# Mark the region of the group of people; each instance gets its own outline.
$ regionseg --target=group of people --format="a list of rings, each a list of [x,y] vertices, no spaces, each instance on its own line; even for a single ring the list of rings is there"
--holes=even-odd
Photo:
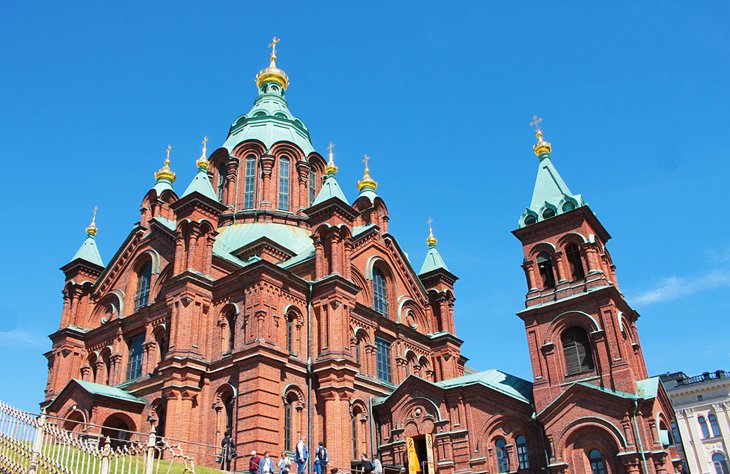
[[[306,438],[302,436],[296,446],[293,460],[286,452],[282,452],[276,464],[271,457],[269,451],[265,451],[261,457],[256,451],[252,451],[249,461],[248,471],[252,474],[291,474],[294,464],[297,470],[295,474],[304,474],[309,458],[309,453],[306,444]],[[237,456],[235,442],[232,438],[230,431],[226,431],[221,444],[221,451],[217,458],[221,470],[230,471],[231,463]],[[314,455],[313,470],[315,474],[327,474],[327,467],[330,463],[329,453],[323,442],[319,443]],[[362,467],[364,474],[382,474],[382,465],[376,454],[371,461],[363,452],[361,459]],[[339,470],[335,467],[330,470],[330,474],[336,474]]]

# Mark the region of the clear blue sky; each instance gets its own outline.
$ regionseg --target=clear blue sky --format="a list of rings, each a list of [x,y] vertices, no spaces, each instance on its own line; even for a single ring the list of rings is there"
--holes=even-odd
[[[529,121],[534,113],[544,117],[545,138],[553,143],[553,161],[573,191],[582,194],[614,238],[609,244],[624,294],[641,314],[639,329],[650,373],[680,370],[693,374],[730,366],[730,236],[728,191],[730,76],[730,5],[726,2],[581,2],[478,2],[455,4],[415,2],[317,2],[137,2],[94,3],[25,1],[4,4],[0,34],[0,136],[7,176],[3,180],[3,209],[0,329],[0,398],[27,409],[37,409],[46,378],[47,335],[57,329],[61,313],[63,276],[58,268],[68,262],[82,242],[93,206],[98,204],[99,248],[107,263],[139,217],[138,209],[170,142],[179,191],[191,180],[202,136],[209,135],[212,149],[222,144],[232,120],[249,110],[256,93],[253,76],[266,64],[270,38],[280,36],[279,63],[292,79],[288,94],[291,110],[309,126],[316,149],[323,151],[330,140],[336,144],[339,180],[352,200],[365,153],[372,155],[371,170],[391,214],[391,229],[418,269],[425,254],[426,218],[432,216],[441,254],[461,280],[457,283],[456,325],[471,365],[482,370],[495,367],[529,379],[531,375],[522,322],[513,314],[522,308],[526,290],[520,244],[510,233],[530,199],[537,167]]]

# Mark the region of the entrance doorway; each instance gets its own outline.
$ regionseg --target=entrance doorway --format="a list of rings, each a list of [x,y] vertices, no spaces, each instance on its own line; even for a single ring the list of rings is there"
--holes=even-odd
[[[413,450],[415,455],[415,459],[412,457],[408,457],[409,462],[416,461],[417,465],[412,467],[408,465],[408,472],[411,474],[415,472],[421,474],[435,474],[433,466],[429,469],[429,463],[428,448],[429,450],[428,442],[425,435],[420,435],[412,438],[413,444]],[[433,453],[431,457],[433,460]]]

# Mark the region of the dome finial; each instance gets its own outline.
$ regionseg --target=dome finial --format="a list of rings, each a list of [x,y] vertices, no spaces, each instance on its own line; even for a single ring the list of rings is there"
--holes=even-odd
[[[535,115],[531,121],[530,126],[534,126],[536,135],[538,142],[533,146],[534,154],[541,158],[545,156],[549,156],[551,149],[551,144],[543,140],[543,135],[540,124],[543,119],[539,118]]]
[[[329,176],[333,176],[338,172],[338,168],[334,161],[334,155],[333,148],[334,150],[334,145],[331,141],[328,146],[329,154],[329,160],[325,168],[325,173]]]
[[[156,181],[159,181],[163,179],[169,180],[170,182],[174,182],[176,178],[176,174],[169,168],[170,162],[170,153],[173,145],[168,145],[166,152],[166,158],[164,162],[164,166],[160,169],[154,174]]]
[[[427,245],[431,248],[436,246],[437,242],[437,240],[433,234],[432,227],[432,223],[433,221],[431,217],[427,218],[427,223],[429,227],[429,235],[426,240]]]
[[[91,237],[95,237],[98,233],[98,229],[95,223],[95,219],[97,211],[98,208],[95,206],[93,211],[93,215],[92,220],[90,224],[86,229],[87,236]]]
[[[358,189],[361,193],[364,190],[368,189],[377,190],[377,182],[372,179],[369,172],[368,162],[371,158],[366,154],[364,157],[363,162],[365,163],[364,174],[362,179],[358,181]]]
[[[202,143],[202,152],[200,158],[196,161],[196,165],[199,170],[203,171],[207,170],[210,164],[206,156],[206,153],[208,137],[204,136]]]
[[[256,79],[257,85],[260,89],[265,82],[276,82],[285,90],[288,86],[288,78],[285,72],[277,67],[276,62],[277,57],[276,52],[276,46],[280,41],[280,39],[274,36],[271,43],[267,46],[271,48],[270,63],[268,68],[262,70],[257,74]]]

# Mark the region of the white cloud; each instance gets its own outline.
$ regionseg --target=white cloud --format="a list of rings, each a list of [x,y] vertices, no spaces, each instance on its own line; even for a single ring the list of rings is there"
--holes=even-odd
[[[660,303],[677,299],[697,293],[716,288],[725,287],[730,287],[730,271],[724,270],[714,270],[709,273],[695,278],[684,278],[673,276],[662,279],[654,288],[645,291],[635,296],[629,300],[639,305],[646,305]]]
[[[15,329],[8,331],[0,331],[0,347],[4,348],[50,348],[50,342],[48,338],[40,334],[35,333],[19,329]]]

